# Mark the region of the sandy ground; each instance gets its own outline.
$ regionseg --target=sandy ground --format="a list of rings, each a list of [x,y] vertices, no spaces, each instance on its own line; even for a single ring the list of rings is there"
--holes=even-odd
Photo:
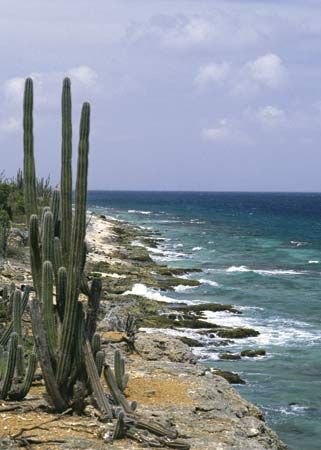
[[[86,241],[87,241],[89,252],[88,257],[88,261],[93,262],[105,261],[108,260],[109,256],[115,250],[115,246],[111,243],[113,236],[112,228],[115,224],[113,222],[96,215],[88,215],[87,224]]]

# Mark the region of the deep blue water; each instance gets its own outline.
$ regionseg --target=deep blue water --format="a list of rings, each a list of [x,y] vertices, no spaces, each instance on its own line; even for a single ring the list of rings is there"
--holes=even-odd
[[[321,194],[276,193],[173,193],[147,192],[90,192],[88,207],[160,232],[164,238],[161,255],[153,253],[154,259],[173,266],[198,267],[203,271],[192,276],[202,281],[201,287],[161,295],[180,300],[210,302],[232,303],[242,310],[242,315],[232,315],[228,313],[216,313],[209,318],[214,322],[229,325],[252,326],[261,332],[260,336],[243,340],[231,345],[228,350],[235,352],[245,348],[263,348],[267,350],[267,357],[234,361],[218,361],[218,349],[210,346],[201,353],[205,363],[238,372],[246,381],[246,385],[236,387],[242,395],[262,408],[268,422],[292,450],[319,450],[321,446],[321,221]],[[138,290],[146,295],[156,295],[139,285]]]

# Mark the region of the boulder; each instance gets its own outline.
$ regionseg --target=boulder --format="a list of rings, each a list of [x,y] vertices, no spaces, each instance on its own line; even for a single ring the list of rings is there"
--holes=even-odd
[[[158,361],[163,359],[169,361],[176,362],[195,363],[197,358],[192,353],[189,347],[179,339],[177,339],[162,333],[139,333],[135,342],[135,347],[138,352],[144,359]]]

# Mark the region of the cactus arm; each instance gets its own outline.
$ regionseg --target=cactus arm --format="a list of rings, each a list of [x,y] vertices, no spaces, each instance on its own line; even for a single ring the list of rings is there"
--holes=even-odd
[[[116,425],[113,433],[112,440],[115,440],[124,438],[126,433],[125,426],[124,418],[124,414],[121,410],[118,415]]]
[[[67,277],[67,273],[65,267],[60,267],[58,271],[57,281],[56,288],[56,296],[57,308],[58,312],[61,322],[63,321],[65,304],[66,299]]]
[[[124,391],[127,385],[129,378],[128,374],[125,373],[125,361],[121,354],[119,350],[115,350],[114,357],[114,371],[115,377],[117,384],[118,387],[121,392],[125,392]]]
[[[86,368],[90,381],[96,400],[100,410],[103,415],[103,418],[112,419],[113,416],[111,408],[106,397],[101,383],[100,382],[95,362],[88,339],[85,339],[83,346],[84,357],[85,361]]]
[[[48,393],[54,406],[58,412],[63,412],[68,408],[68,404],[62,396],[59,390],[58,384],[57,384],[52,365],[48,348],[47,337],[40,310],[40,304],[37,299],[33,299],[31,303],[31,307],[30,311],[32,320],[32,328],[35,341],[37,356],[40,364],[46,387]]]
[[[3,382],[1,383],[0,394],[0,399],[5,399],[11,387],[14,375],[16,361],[18,341],[18,335],[14,331],[11,335],[9,346],[9,350],[6,368],[3,378]]]
[[[95,333],[92,339],[91,345],[93,354],[95,355],[100,349],[101,351],[101,339],[99,334],[97,333]]]
[[[107,384],[109,388],[115,402],[123,408],[126,413],[131,414],[133,413],[133,410],[131,406],[123,394],[119,389],[114,375],[112,370],[109,365],[106,364],[104,368],[104,376]]]
[[[1,365],[0,370],[1,368],[0,375],[0,379],[2,382],[6,371],[6,370],[8,359],[9,353],[6,349],[6,351],[3,350],[1,358]],[[1,393],[1,388],[0,390],[0,395]],[[2,345],[1,348],[3,349]]]
[[[98,278],[94,278],[91,285],[90,292],[88,300],[88,310],[86,322],[86,333],[89,340],[91,341],[95,333],[96,329],[99,308],[101,295],[102,285],[102,281]]]
[[[0,345],[5,345],[7,344],[9,340],[14,327],[13,322],[14,321],[11,321],[7,328],[0,338]],[[23,314],[25,309],[28,302],[29,296],[30,290],[31,292],[31,288],[30,286],[26,286],[22,297],[21,310],[21,317]],[[13,291],[12,294],[12,298],[14,294],[14,292]]]
[[[31,387],[36,368],[37,364],[37,358],[35,354],[36,353],[31,353],[29,357],[28,366],[23,382],[16,385],[9,392],[9,398],[16,401],[21,400],[26,396],[29,391]]]
[[[42,251],[42,262],[47,261],[54,262],[54,222],[53,215],[51,211],[46,211],[44,215],[43,221],[43,228]]]
[[[41,297],[41,273],[42,269],[41,264],[41,257],[39,237],[39,230],[38,217],[35,215],[30,216],[29,231],[30,254],[32,274],[34,287],[39,298]]]
[[[22,315],[21,311],[22,307],[21,301],[22,301],[21,295],[21,291],[17,289],[16,289],[14,293],[13,304],[13,326],[14,332],[16,332],[18,336],[19,342],[20,343],[21,343],[22,337],[22,330],[21,321]]]
[[[61,238],[64,261],[64,265],[68,266],[68,261],[70,245],[70,241],[72,222],[72,117],[71,98],[70,79],[66,77],[63,82],[62,101],[62,137],[61,160],[61,180],[60,184],[61,194]]]
[[[167,437],[171,439],[175,439],[179,436],[176,430],[174,431],[166,429],[166,428],[159,424],[155,422],[150,421],[146,422],[137,420],[139,421],[135,421],[135,427],[137,428],[146,430],[158,436],[162,436]]]
[[[57,237],[55,237],[54,240],[54,256],[53,265],[55,277],[56,286],[58,282],[58,272],[59,268],[63,266],[62,248],[60,239]]]
[[[56,349],[57,345],[56,324],[54,312],[53,301],[53,270],[52,265],[50,261],[45,261],[43,264],[43,275],[42,279],[43,291],[42,297],[43,303],[43,308],[44,322],[47,333],[49,353],[54,367],[56,363]]]
[[[16,368],[15,366],[16,371],[16,375],[18,379],[22,379],[24,377],[25,373],[24,351],[23,345],[19,344],[17,347]]]
[[[177,440],[172,441],[167,438],[159,438],[159,441],[162,445],[167,447],[170,448],[178,450],[190,450],[191,446],[186,442],[181,440],[175,439]]]
[[[24,156],[24,190],[25,206],[27,221],[29,223],[30,214],[37,214],[37,197],[36,182],[35,167],[33,143],[33,82],[31,78],[27,78],[25,82],[23,109],[23,134]]]
[[[68,375],[68,361],[71,357],[76,326],[78,288],[79,290],[81,258],[86,228],[87,183],[88,169],[89,135],[90,108],[88,103],[84,103],[81,116],[77,175],[76,192],[76,202],[74,223],[72,228],[71,247],[68,269],[67,286],[67,295],[66,299],[64,321],[63,321],[61,342],[60,355],[57,372],[57,380],[60,387],[67,381]]]
[[[55,189],[52,194],[50,209],[53,215],[54,233],[55,236],[59,237],[59,224],[60,204],[60,194],[59,190]]]
[[[95,361],[97,369],[97,370],[99,377],[101,376],[104,363],[105,359],[105,354],[103,350],[99,350],[96,354],[95,357]]]

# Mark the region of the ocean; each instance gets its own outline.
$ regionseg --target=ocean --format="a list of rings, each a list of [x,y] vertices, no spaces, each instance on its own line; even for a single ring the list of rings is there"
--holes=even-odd
[[[253,327],[260,332],[259,336],[236,341],[224,349],[235,353],[245,348],[264,348],[267,353],[264,357],[242,359],[235,361],[218,360],[218,348],[209,346],[199,350],[204,364],[238,372],[247,384],[234,386],[241,395],[257,405],[262,409],[269,424],[288,445],[290,450],[320,450],[321,446],[321,193],[255,193],[163,192],[116,192],[90,191],[89,196],[89,209],[130,222],[150,230],[159,231],[164,239],[161,246],[161,253],[150,254],[159,262],[176,267],[196,267],[203,270],[190,276],[201,281],[200,287],[186,289],[181,288],[169,293],[152,291],[141,285],[136,286],[137,293],[175,301],[231,303],[243,312],[239,316],[225,312],[213,313],[208,318],[218,324]]]

